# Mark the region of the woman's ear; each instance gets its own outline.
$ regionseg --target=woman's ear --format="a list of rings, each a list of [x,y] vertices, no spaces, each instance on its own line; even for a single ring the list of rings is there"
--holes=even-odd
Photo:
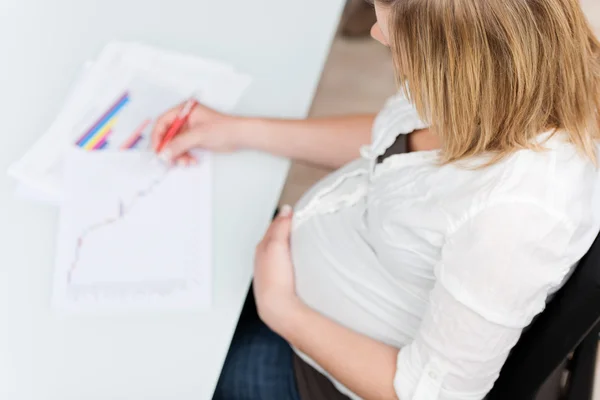
[[[385,46],[389,46],[389,44],[380,27],[379,23],[376,23],[372,26],[371,31],[371,36]]]
[[[385,46],[389,47],[390,43],[389,36],[389,23],[388,18],[390,17],[391,11],[390,6],[382,6],[375,2],[375,13],[377,18],[377,22],[373,26],[371,30],[371,36]]]

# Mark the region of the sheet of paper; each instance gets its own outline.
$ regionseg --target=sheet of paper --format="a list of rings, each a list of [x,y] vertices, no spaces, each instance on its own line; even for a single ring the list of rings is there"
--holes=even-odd
[[[139,131],[140,135],[136,147],[148,146],[150,133],[156,118],[163,112],[178,104],[184,98],[181,93],[140,77],[133,77],[120,85],[113,85],[98,92],[95,98],[89,104],[85,110],[79,109],[76,116],[59,119],[53,131],[41,138],[31,151],[18,164],[18,180],[29,189],[28,193],[39,193],[38,199],[56,199],[61,197],[62,189],[62,161],[64,152],[83,138],[91,131],[96,133],[85,141],[86,149],[91,151],[106,147],[116,149],[128,143]],[[116,105],[111,119],[102,118]],[[93,130],[95,124],[98,128]]]
[[[187,168],[167,167],[161,163],[151,153],[129,152],[88,152],[73,148],[65,157],[64,170],[64,197],[61,207],[57,247],[53,300],[54,308],[64,312],[93,312],[102,311],[117,312],[171,308],[204,308],[210,305],[212,281],[212,206],[211,160],[208,154],[202,154],[202,162],[199,166]]]
[[[23,183],[18,183],[15,192],[15,197],[21,200],[24,200],[36,203],[40,203],[52,206],[59,206],[62,201],[62,193],[56,192],[52,192],[41,190],[35,187],[30,187]]]
[[[130,87],[140,81],[150,82],[154,87],[161,87],[175,95],[169,97],[170,101],[155,101],[161,96],[149,96],[151,106],[147,113],[151,121],[172,104],[184,101],[193,93],[206,105],[222,111],[231,111],[249,84],[251,79],[246,75],[235,71],[232,67],[222,63],[193,56],[180,54],[135,43],[114,42],[106,46],[94,63],[89,66],[70,94],[64,108],[50,128],[21,159],[11,165],[8,174],[27,187],[26,192],[22,189],[17,194],[29,194],[28,198],[46,199],[61,199],[62,168],[61,164],[65,152],[77,139],[86,123],[97,116],[97,110],[125,89]],[[146,140],[151,127],[149,125],[144,139]]]

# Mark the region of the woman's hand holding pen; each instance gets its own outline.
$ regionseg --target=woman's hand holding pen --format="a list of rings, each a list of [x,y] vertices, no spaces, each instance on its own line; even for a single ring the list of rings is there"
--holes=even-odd
[[[189,151],[198,148],[218,152],[228,152],[235,151],[240,147],[238,137],[241,130],[242,119],[221,113],[197,103],[191,111],[187,120],[175,137],[166,143],[159,155],[166,161],[180,165],[191,165],[197,162]],[[184,103],[164,113],[158,120],[151,135],[153,149],[157,151],[170,126],[175,122],[183,108]]]

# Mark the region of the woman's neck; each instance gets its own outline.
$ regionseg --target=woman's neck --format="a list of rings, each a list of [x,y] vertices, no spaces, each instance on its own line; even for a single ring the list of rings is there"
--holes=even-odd
[[[432,150],[436,150],[441,148],[441,142],[439,138],[433,131],[428,128],[419,130],[413,132],[408,135],[408,147],[407,152],[427,151]]]

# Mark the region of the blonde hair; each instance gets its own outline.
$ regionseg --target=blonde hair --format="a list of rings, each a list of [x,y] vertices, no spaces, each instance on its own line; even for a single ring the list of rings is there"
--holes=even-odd
[[[377,0],[390,9],[390,39],[399,85],[410,97],[422,117],[432,125],[442,142],[441,162],[448,163],[483,154],[491,154],[492,158],[486,165],[494,163],[519,149],[542,149],[535,139],[542,132],[562,130],[567,133],[571,142],[597,165],[596,141],[600,136],[600,44],[594,35],[577,0]]]

